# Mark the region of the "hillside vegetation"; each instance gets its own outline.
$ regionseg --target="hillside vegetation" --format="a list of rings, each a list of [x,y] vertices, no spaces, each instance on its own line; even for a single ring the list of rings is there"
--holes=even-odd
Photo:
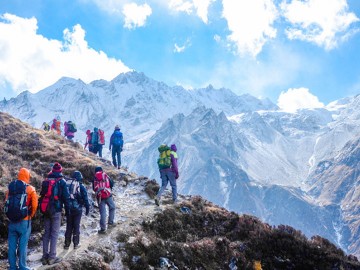
[[[51,132],[45,132],[34,128],[0,111],[0,200],[2,209],[7,183],[16,178],[19,168],[24,167],[31,169],[32,183],[39,192],[41,182],[50,169],[50,165],[56,161],[63,165],[65,176],[76,170],[80,170],[87,181],[93,177],[94,168],[100,165],[115,181],[114,199],[118,208],[117,219],[119,225],[106,236],[100,236],[95,232],[98,221],[98,213],[96,207],[92,211],[91,217],[82,218],[82,233],[87,235],[81,239],[82,247],[75,252],[64,255],[64,262],[46,269],[232,269],[360,269],[360,264],[356,257],[348,255],[327,240],[318,236],[308,239],[299,231],[287,225],[271,226],[252,216],[238,214],[217,206],[199,196],[180,196],[180,202],[176,205],[171,204],[170,196],[166,195],[160,207],[155,206],[153,198],[159,187],[155,181],[121,170],[115,170],[109,162],[83,150],[81,145],[69,142]],[[0,268],[6,266],[7,252],[7,222],[2,210],[0,216],[0,244]],[[33,224],[31,240],[29,244],[31,253],[37,255],[41,249],[41,215],[37,214]],[[36,256],[30,257],[30,265],[42,269]],[[58,253],[63,249],[59,238]],[[90,182],[85,181],[88,187]]]

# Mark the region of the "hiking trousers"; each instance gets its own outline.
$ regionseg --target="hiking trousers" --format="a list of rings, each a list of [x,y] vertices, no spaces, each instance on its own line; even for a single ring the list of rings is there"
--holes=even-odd
[[[170,183],[172,190],[172,196],[174,203],[177,199],[177,186],[175,177],[175,173],[171,170],[167,169],[163,170],[160,170],[160,176],[162,180],[162,184],[160,189],[157,195],[158,199],[159,197],[159,200],[162,194],[165,190],[169,182],[171,182]]]
[[[112,149],[112,162],[115,167],[120,168],[121,164],[121,146],[113,146]]]
[[[82,214],[82,210],[77,210],[75,211],[71,211],[66,220],[65,245],[69,246],[71,242],[71,236],[74,246],[75,246],[79,245],[80,237],[80,226]]]
[[[28,241],[30,236],[31,230],[31,220],[24,220],[15,223],[10,221],[8,228],[8,261],[10,266],[9,270],[15,270],[19,269],[22,270],[29,269],[26,264],[27,255],[27,251]],[[17,251],[18,249],[19,263],[17,267]]]
[[[110,197],[105,199],[101,199],[99,206],[100,216],[100,228],[104,230],[106,230],[106,206],[108,206],[109,210],[109,214],[108,221],[109,225],[114,223],[115,211],[116,206],[111,195]]]
[[[61,212],[56,212],[56,213],[50,216],[51,217],[45,217],[44,215],[44,227],[45,231],[43,237],[43,258],[49,259],[53,259],[56,258],[56,251],[57,239],[58,239],[61,222]]]

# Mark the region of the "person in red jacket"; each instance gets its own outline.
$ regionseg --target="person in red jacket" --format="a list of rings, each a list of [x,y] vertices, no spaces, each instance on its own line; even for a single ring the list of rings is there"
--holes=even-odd
[[[12,181],[9,185],[9,187],[6,193],[6,200],[8,200],[11,196],[15,196],[21,188],[24,187],[27,195],[27,199],[26,204],[28,210],[26,216],[21,220],[16,222],[10,220],[8,227],[8,260],[10,265],[10,269],[29,269],[27,266],[27,246],[31,231],[31,220],[34,216],[36,212],[38,205],[38,196],[33,186],[29,184],[31,176],[29,170],[25,168],[21,168],[19,171],[17,180]],[[17,254],[19,258],[19,265],[17,265]]]

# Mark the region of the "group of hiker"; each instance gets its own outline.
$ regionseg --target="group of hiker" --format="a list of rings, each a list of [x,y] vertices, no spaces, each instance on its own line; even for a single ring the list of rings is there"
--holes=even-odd
[[[41,127],[42,130],[49,131],[51,130],[55,132],[59,135],[61,135],[62,130],[61,127],[61,123],[60,119],[54,118],[52,121],[51,126],[49,123],[45,122],[44,121]],[[74,138],[74,134],[78,131],[77,130],[75,123],[70,120],[64,122],[64,135],[67,139],[72,141],[72,139]]]
[[[105,135],[104,130],[94,127],[92,132],[89,128],[86,132],[86,137],[84,147],[84,149],[88,148],[90,152],[91,152],[102,157],[102,151],[105,144]],[[112,161],[113,165],[120,170],[121,164],[121,153],[123,149],[123,144],[124,144],[122,131],[121,133],[120,129],[120,125],[116,125],[112,134],[110,138],[109,147],[109,151],[111,151]],[[71,121],[64,121],[64,135],[68,140],[72,141],[74,135],[77,130],[75,123]],[[51,125],[47,124],[49,123],[44,122],[41,128],[46,131],[54,130],[58,135],[61,135],[61,121],[55,117]]]
[[[39,208],[43,218],[44,233],[42,240],[43,251],[41,261],[43,265],[52,265],[61,262],[62,258],[57,257],[57,242],[60,230],[62,211],[64,208],[66,219],[66,226],[64,248],[68,250],[72,241],[74,249],[80,248],[80,226],[83,208],[85,208],[85,216],[89,215],[90,209],[90,205],[87,190],[83,184],[83,177],[81,172],[76,170],[72,173],[71,178],[65,177],[62,173],[62,167],[60,163],[56,162],[52,166],[51,170],[43,181],[41,187],[40,196],[38,196],[35,189],[30,183],[31,174],[29,170],[25,168],[20,169],[16,180],[10,182],[6,194],[4,210],[9,220],[8,231],[8,260],[11,270],[20,269],[29,269],[27,266],[27,248],[28,242],[31,232],[31,221]],[[91,180],[92,184],[92,188],[95,193],[100,213],[100,228],[97,233],[101,234],[106,233],[107,227],[115,226],[115,204],[112,197],[112,191],[114,184],[111,178],[103,171],[101,166],[95,168],[94,178]],[[106,225],[106,205],[109,209],[108,221]]]
[[[120,169],[121,165],[121,153],[123,150],[123,144],[124,144],[122,131],[121,133],[120,129],[120,125],[116,125],[112,134],[110,138],[109,147],[109,151],[111,151],[112,159],[112,163],[116,168]],[[86,139],[84,149],[88,147],[89,151],[95,154],[99,154],[99,157],[102,157],[102,153],[103,145],[105,145],[105,138],[104,131],[95,127],[93,131],[89,130],[86,131]]]

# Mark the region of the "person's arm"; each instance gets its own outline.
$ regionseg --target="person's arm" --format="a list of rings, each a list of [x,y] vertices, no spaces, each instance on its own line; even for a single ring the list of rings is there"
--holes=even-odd
[[[89,214],[90,206],[89,200],[88,198],[88,194],[86,189],[83,184],[80,184],[80,191],[82,199],[84,203],[85,208],[86,210],[85,215],[88,215]]]
[[[31,219],[32,218],[34,217],[38,207],[38,196],[34,187],[32,186],[28,186],[27,189],[27,193],[29,194],[30,202],[30,211],[29,215]]]
[[[65,213],[67,216],[70,212],[70,194],[66,185],[66,182],[63,178],[60,183],[61,184],[62,192],[62,202],[64,205],[65,209]]]
[[[113,142],[113,138],[114,134],[112,134],[110,138],[109,145],[109,150],[111,150]]]
[[[171,154],[171,161],[172,167],[171,165],[172,170],[175,174],[175,179],[178,179],[179,178],[178,167],[177,163],[177,159]]]

